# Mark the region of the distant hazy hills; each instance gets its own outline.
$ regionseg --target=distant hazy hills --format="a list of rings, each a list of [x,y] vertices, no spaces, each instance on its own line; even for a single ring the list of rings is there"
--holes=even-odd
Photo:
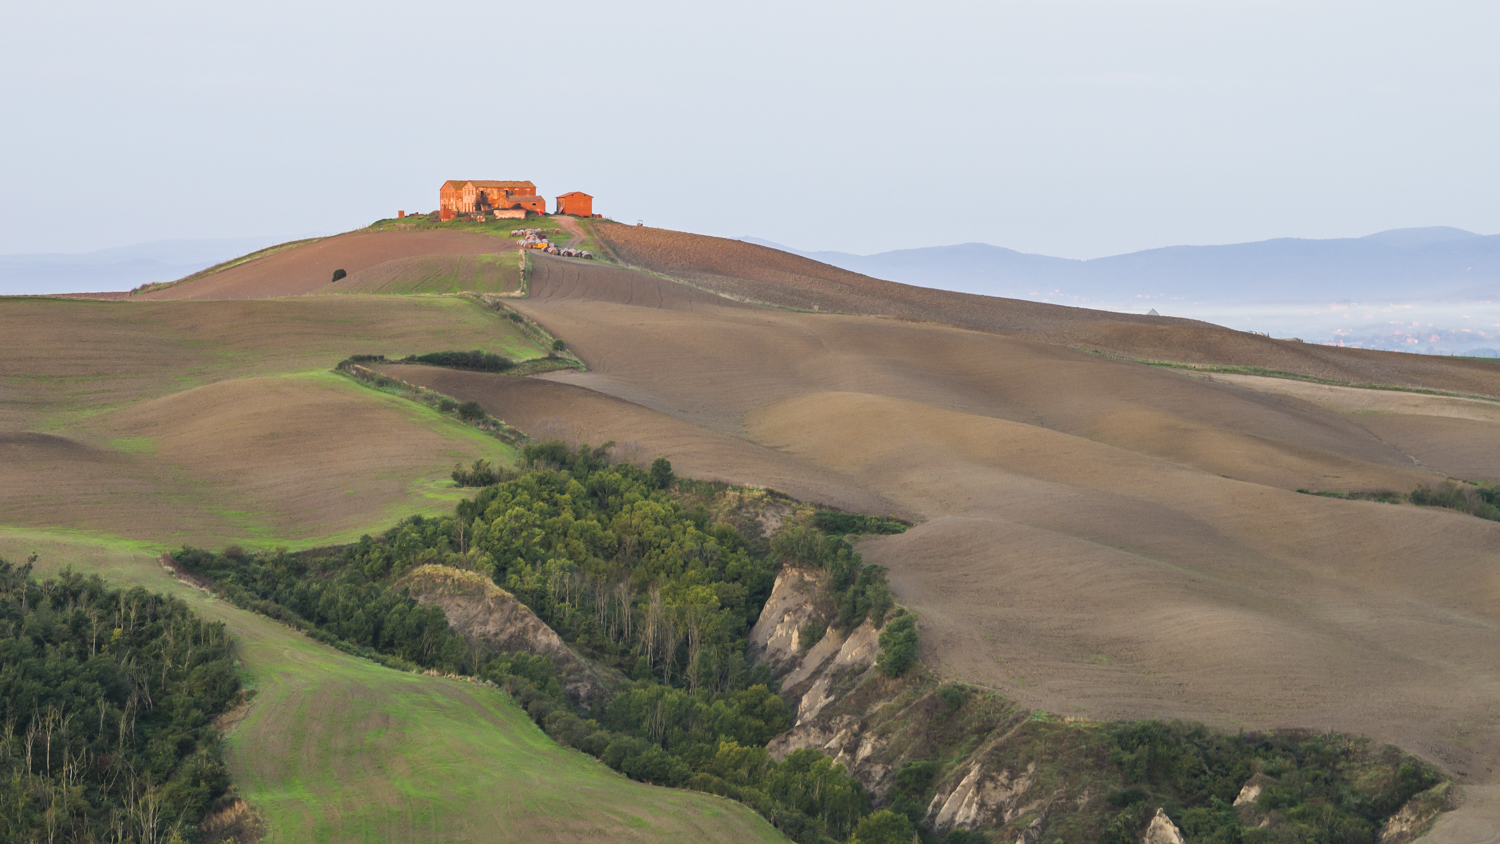
[[[1183,304],[1393,300],[1456,300],[1500,298],[1500,235],[1486,236],[1447,227],[1390,230],[1360,238],[1317,240],[1289,238],[1220,246],[1175,246],[1089,260],[1077,260],[1036,255],[979,243],[892,251],[865,256],[836,252],[799,252],[807,257],[882,279],[963,292],[1106,307],[1139,303],[1142,308],[1175,301]]]
[[[240,255],[295,238],[282,236],[202,240],[167,240],[84,253],[53,253],[0,255],[0,295],[122,291],[150,282],[171,281]]]

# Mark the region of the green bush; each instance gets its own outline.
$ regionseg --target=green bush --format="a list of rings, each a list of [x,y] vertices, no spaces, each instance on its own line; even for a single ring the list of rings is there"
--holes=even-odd
[[[566,345],[562,339],[558,338],[559,339],[554,339],[551,345],[551,349],[556,352],[564,351],[566,349]]]
[[[650,467],[650,477],[653,484],[657,489],[665,489],[670,486],[674,478],[671,463],[665,458],[658,458],[654,460]]]
[[[811,650],[826,636],[827,625],[816,621],[811,621],[801,626],[799,630],[799,646],[803,651]]]
[[[889,518],[863,515],[832,510],[820,510],[814,516],[813,521],[817,528],[830,534],[841,536],[848,534],[896,534],[904,532],[907,528],[905,524]]]
[[[915,833],[911,822],[906,816],[887,810],[880,810],[869,815],[859,822],[848,840],[848,844],[912,844]]]
[[[1441,507],[1452,509],[1492,521],[1500,521],[1500,507],[1495,506],[1495,491],[1458,485],[1452,481],[1445,481],[1437,487],[1427,486],[1419,487],[1410,494],[1409,498],[1413,504]]]
[[[936,762],[924,760],[913,760],[905,763],[897,772],[894,778],[896,787],[906,793],[913,795],[921,795],[930,787],[938,771]]]
[[[472,422],[476,422],[481,421],[486,418],[487,414],[483,407],[476,401],[471,400],[462,403],[457,406],[457,415],[465,421]]]
[[[403,362],[412,363],[419,363],[461,370],[491,372],[502,372],[510,369],[515,365],[513,361],[496,354],[475,350],[466,352],[450,351],[408,356]]]
[[[344,278],[347,277],[347,273],[344,269],[340,268],[333,272],[331,283],[335,283]]]
[[[881,674],[889,678],[901,677],[916,662],[918,647],[918,635],[915,616],[907,612],[886,624],[879,637],[880,653],[877,657],[877,667]]]
[[[970,689],[964,685],[950,684],[939,688],[938,697],[947,710],[956,710],[963,706],[970,696]]]
[[[486,460],[480,459],[475,461],[470,469],[465,470],[460,466],[452,472],[451,477],[459,487],[487,487],[497,483],[503,478],[503,472],[496,469]]]

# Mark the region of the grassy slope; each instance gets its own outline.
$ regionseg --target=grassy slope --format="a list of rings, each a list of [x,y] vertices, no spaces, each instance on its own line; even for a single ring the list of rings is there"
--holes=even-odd
[[[51,574],[70,564],[125,585],[138,585],[183,597],[202,613],[227,623],[240,642],[240,655],[258,695],[247,716],[230,732],[229,763],[241,794],[263,814],[267,842],[435,842],[521,840],[544,842],[589,839],[631,842],[771,842],[784,840],[762,819],[743,806],[707,795],[645,786],[623,778],[583,755],[560,747],[543,735],[503,692],[466,683],[393,671],[324,647],[287,628],[213,599],[166,577],[150,545],[0,528],[0,557],[18,562],[36,550],[40,573]]]
[[[491,293],[516,293],[520,288],[520,256],[515,250],[493,254],[473,256],[428,256],[392,261],[358,272],[328,286],[325,292],[337,294],[359,293],[388,295],[397,294],[454,294],[464,292]]]

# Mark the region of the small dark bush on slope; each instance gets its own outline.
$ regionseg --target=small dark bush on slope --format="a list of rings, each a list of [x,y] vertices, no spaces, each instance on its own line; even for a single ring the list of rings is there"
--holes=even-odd
[[[515,362],[496,354],[476,350],[467,352],[459,351],[450,351],[408,356],[403,362],[424,364],[462,370],[490,372],[503,372],[513,367]]]

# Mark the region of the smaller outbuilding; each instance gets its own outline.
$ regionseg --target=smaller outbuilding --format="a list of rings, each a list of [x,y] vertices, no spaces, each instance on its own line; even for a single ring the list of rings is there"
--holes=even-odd
[[[592,217],[592,196],[581,192],[574,191],[556,196],[556,213],[582,217]]]

